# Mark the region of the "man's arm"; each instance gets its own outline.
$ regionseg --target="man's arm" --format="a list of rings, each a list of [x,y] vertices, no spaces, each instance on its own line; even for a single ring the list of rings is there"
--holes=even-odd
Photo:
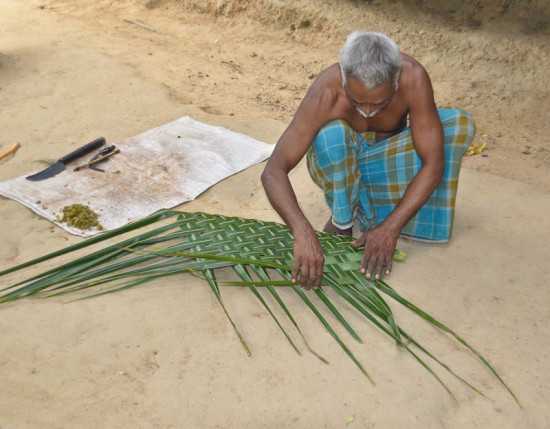
[[[433,97],[433,91],[429,77],[423,67],[413,71],[411,86],[407,92],[411,95],[409,100],[410,112],[410,122],[413,140],[416,151],[422,161],[421,169],[408,186],[403,197],[392,213],[388,216],[384,222],[364,235],[357,245],[365,244],[365,252],[362,264],[362,270],[367,273],[367,277],[374,275],[378,278],[384,272],[389,273],[391,269],[393,253],[401,230],[424,204],[440,182],[443,174],[444,166],[444,145],[442,128]]]
[[[289,227],[294,237],[294,257],[293,280],[298,281],[307,288],[316,287],[320,284],[323,270],[324,258],[323,252],[314,230],[300,208],[295,194],[289,179],[288,174],[304,156],[318,131],[328,118],[328,113],[334,102],[335,97],[328,91],[323,91],[318,83],[313,85],[299,107],[292,121],[279,140],[272,155],[267,164],[261,177],[263,185],[270,202],[274,208]]]

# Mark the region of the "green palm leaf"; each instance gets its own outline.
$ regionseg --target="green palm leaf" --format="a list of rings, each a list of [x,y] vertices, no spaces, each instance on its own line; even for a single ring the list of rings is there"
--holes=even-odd
[[[325,363],[329,363],[311,348],[298,324],[277,291],[276,287],[288,287],[295,292],[352,361],[369,380],[374,383],[367,371],[330,324],[305,290],[291,282],[293,238],[287,227],[276,223],[200,213],[188,213],[169,210],[163,210],[149,217],[29,261],[1,271],[0,277],[43,263],[57,257],[86,249],[107,240],[118,241],[27,278],[0,287],[0,302],[7,302],[31,296],[47,297],[92,291],[80,299],[104,295],[142,285],[161,278],[187,273],[200,276],[210,287],[247,354],[250,355],[250,349],[231,317],[222,299],[220,286],[214,271],[230,267],[240,280],[223,284],[249,288],[268,312],[291,346],[300,354],[298,348],[263,296],[259,289],[266,288],[297,331],[309,351]],[[335,292],[337,300],[330,298],[322,288],[313,292],[346,331],[356,340],[362,341],[339,308],[340,302],[346,302],[369,322],[394,340],[421,365],[453,396],[445,382],[428,364],[425,358],[430,359],[478,393],[482,393],[419,343],[399,325],[383,295],[390,297],[413,312],[433,326],[449,335],[473,353],[507,390],[519,405],[518,399],[487,358],[452,330],[405,298],[383,281],[369,281],[358,272],[362,253],[351,245],[352,239],[325,233],[317,233],[326,255],[323,284]],[[280,276],[282,280],[272,279],[270,272]]]

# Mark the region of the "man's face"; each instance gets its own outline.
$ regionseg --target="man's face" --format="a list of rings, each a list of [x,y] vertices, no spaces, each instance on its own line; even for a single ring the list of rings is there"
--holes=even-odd
[[[359,114],[365,118],[370,118],[375,116],[385,109],[390,103],[397,89],[397,85],[390,81],[388,81],[370,90],[358,79],[348,76],[344,89],[349,100]]]

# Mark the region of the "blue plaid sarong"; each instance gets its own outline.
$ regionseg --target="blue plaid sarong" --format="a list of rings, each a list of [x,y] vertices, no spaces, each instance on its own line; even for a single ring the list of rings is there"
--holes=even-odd
[[[403,197],[408,185],[420,170],[422,163],[415,150],[410,128],[405,128],[402,132],[375,143],[375,132],[358,133],[342,120],[336,120],[326,124],[317,134],[307,154],[308,169],[313,180],[324,191],[326,201],[332,213],[332,223],[339,228],[348,229],[356,219],[362,231],[367,230],[383,222]],[[470,114],[460,109],[438,109],[444,133],[445,168],[442,180],[430,197],[403,229],[401,234],[412,238],[434,242],[447,242],[451,236],[459,174],[462,157],[474,138],[475,125]]]

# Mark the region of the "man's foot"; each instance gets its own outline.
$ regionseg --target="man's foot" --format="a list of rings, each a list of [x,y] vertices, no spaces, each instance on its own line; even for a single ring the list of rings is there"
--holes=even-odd
[[[329,218],[323,230],[325,232],[341,235],[348,236],[352,236],[352,227],[351,227],[347,229],[340,229],[333,225],[331,218]]]

